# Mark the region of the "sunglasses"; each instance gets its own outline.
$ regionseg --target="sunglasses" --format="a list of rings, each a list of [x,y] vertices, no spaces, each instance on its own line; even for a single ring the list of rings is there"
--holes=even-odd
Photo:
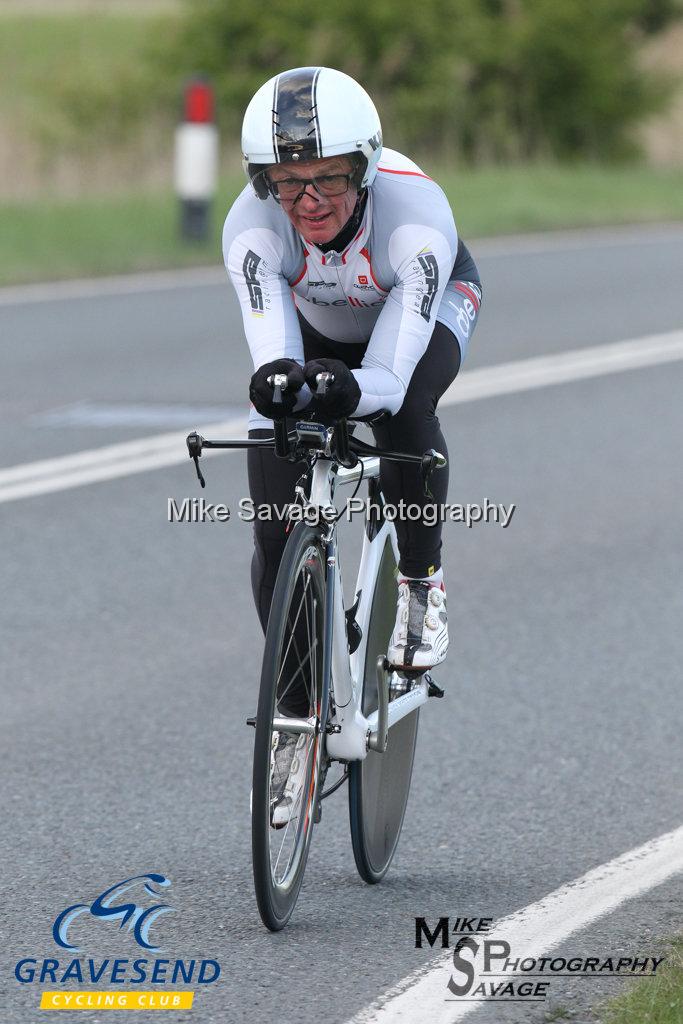
[[[295,203],[301,198],[307,187],[312,186],[321,196],[332,197],[344,194],[349,190],[352,174],[338,174],[328,175],[306,179],[288,178],[272,181],[266,173],[265,178],[270,193],[278,202],[282,200]]]

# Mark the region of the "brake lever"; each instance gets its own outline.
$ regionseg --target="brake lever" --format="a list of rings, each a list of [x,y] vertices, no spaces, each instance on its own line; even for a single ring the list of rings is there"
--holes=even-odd
[[[445,457],[434,449],[431,449],[422,456],[420,467],[420,471],[424,494],[430,498],[434,498],[429,486],[429,482],[433,471],[438,468],[443,468],[447,465],[447,461]]]
[[[187,436],[186,441],[189,454],[194,463],[198,479],[202,488],[205,488],[206,484],[205,480],[199,466],[199,457],[201,457],[204,438],[196,432],[193,432]]]
[[[275,452],[278,457],[286,459],[290,457],[291,452],[286,422],[286,418],[279,418],[274,420]],[[267,379],[268,384],[273,388],[273,404],[278,405],[283,404],[283,399],[282,392],[287,386],[287,375],[282,373],[277,373],[269,376]]]

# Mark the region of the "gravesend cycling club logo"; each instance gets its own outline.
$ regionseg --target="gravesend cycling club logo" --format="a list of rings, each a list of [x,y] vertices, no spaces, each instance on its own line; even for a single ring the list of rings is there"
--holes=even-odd
[[[130,956],[137,950],[155,954],[160,952],[161,920],[172,920],[165,915],[177,915],[177,910],[166,901],[165,896],[172,883],[167,876],[156,871],[128,877],[98,892],[93,898],[71,903],[58,913],[52,922],[51,933],[56,946],[71,953],[81,953],[81,945],[86,941],[93,944],[101,934],[103,941],[110,941],[112,934],[124,933],[128,955],[114,958],[76,957],[69,959],[24,957],[15,964],[14,973],[16,980],[23,985],[53,986],[41,993],[40,1009],[191,1009],[195,991],[184,989],[170,990],[166,988],[143,991],[140,987],[144,982],[156,986],[207,985],[217,981],[222,969],[216,959],[168,959]],[[71,988],[72,983],[106,985],[106,990]]]
[[[99,895],[89,904],[78,903],[68,907],[57,916],[53,926],[53,938],[56,943],[66,949],[78,952],[79,950],[68,938],[69,929],[75,919],[85,914],[89,914],[96,918],[111,922],[119,921],[121,930],[127,925],[137,943],[144,948],[154,952],[160,951],[158,947],[149,942],[150,927],[160,915],[170,912],[174,909],[166,904],[157,904],[146,908],[133,902],[129,898],[123,903],[118,902],[127,893],[141,886],[146,894],[155,897],[160,893],[152,886],[167,887],[171,885],[171,881],[162,874],[148,874],[127,879],[112,886]]]

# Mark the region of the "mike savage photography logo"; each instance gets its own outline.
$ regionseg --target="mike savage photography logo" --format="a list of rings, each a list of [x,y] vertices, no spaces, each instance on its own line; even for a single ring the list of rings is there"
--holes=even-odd
[[[410,503],[402,499],[395,505],[386,503],[380,505],[370,499],[350,498],[343,509],[308,506],[295,503],[280,506],[268,503],[255,503],[251,498],[241,498],[237,506],[237,519],[249,523],[257,521],[305,522],[313,526],[337,520],[341,516],[350,523],[356,515],[393,521],[421,522],[426,526],[433,526],[439,522],[461,523],[470,529],[479,524],[499,525],[504,529],[510,526],[517,505],[498,503],[486,498],[480,503]],[[232,509],[224,502],[211,502],[203,498],[186,498],[180,501],[173,498],[167,498],[167,520],[171,523],[229,522],[233,517]]]
[[[478,1002],[543,1002],[549,997],[552,980],[603,977],[615,978],[653,977],[666,958],[646,956],[581,956],[567,957],[559,955],[538,956],[530,955],[528,950],[515,950],[510,942],[492,935],[493,918],[474,917],[441,918],[429,923],[425,917],[415,917],[415,948],[452,949],[451,964],[444,973],[444,1000],[449,1001]]]
[[[172,884],[168,877],[156,871],[118,881],[87,900],[71,903],[57,914],[52,925],[52,938],[58,947],[71,953],[82,953],[83,935],[92,938],[94,932],[88,922],[96,922],[109,931],[113,926],[127,938],[121,940],[129,946],[128,956],[100,958],[80,956],[67,958],[27,956],[17,961],[14,971],[16,981],[25,986],[41,987],[40,1009],[192,1009],[195,990],[164,988],[168,986],[214,984],[222,971],[216,959],[175,959],[134,955],[135,949],[155,954],[163,951],[157,944],[157,932],[161,933],[161,918],[178,912],[165,901],[165,892]],[[74,989],[73,984],[80,986],[85,984],[105,986],[101,989]],[[162,988],[143,989],[139,986],[151,984]]]

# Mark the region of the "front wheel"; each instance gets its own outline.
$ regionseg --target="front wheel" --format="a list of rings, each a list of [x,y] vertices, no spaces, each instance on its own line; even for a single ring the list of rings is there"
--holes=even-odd
[[[317,531],[301,522],[295,528],[287,543],[277,577],[266,635],[257,714],[253,771],[252,812],[252,854],[256,897],[261,918],[269,929],[276,931],[284,927],[292,913],[302,884],[319,796],[329,698],[329,686],[323,657],[325,617],[325,556]],[[274,727],[274,717],[294,717],[307,720],[309,732],[300,734],[295,756],[302,781],[284,824],[275,809],[283,780],[279,778],[275,752],[284,735]]]
[[[349,803],[352,844],[355,861],[360,876],[370,884],[379,882],[386,874],[397,847],[409,794],[420,710],[416,710],[389,728],[387,748],[383,754],[370,750],[364,760],[351,762],[349,766]],[[397,594],[396,579],[396,566],[391,543],[387,537],[376,582],[371,608],[364,666],[363,713],[367,716],[377,708],[377,677],[376,668],[378,656],[384,655],[393,628]]]

